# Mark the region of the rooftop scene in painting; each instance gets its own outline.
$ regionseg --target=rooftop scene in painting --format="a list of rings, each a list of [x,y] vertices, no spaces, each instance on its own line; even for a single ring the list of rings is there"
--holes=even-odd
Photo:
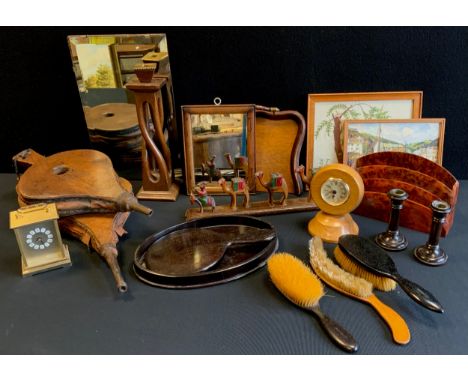
[[[347,150],[348,154],[348,158],[347,163],[352,166],[359,157],[376,152],[391,151],[406,152],[422,156],[430,160],[437,161],[437,155],[439,136],[439,123],[367,123],[363,124],[355,123],[349,124]]]

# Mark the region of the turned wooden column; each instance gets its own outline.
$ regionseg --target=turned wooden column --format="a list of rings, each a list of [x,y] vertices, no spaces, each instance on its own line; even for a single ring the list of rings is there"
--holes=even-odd
[[[172,166],[171,153],[164,134],[164,114],[161,90],[165,86],[167,79],[154,77],[149,82],[142,82],[136,78],[127,84],[126,88],[130,90],[134,93],[137,114],[139,126],[143,137],[142,154],[142,187],[137,194],[138,199],[155,200],[176,200],[179,192],[179,188],[177,184],[172,181],[174,176]],[[155,131],[151,130],[151,121]]]

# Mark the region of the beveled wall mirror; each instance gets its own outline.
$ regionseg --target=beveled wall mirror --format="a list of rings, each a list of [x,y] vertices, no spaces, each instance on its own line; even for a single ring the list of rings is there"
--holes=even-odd
[[[184,141],[185,163],[185,175],[188,195],[199,182],[206,182],[206,188],[209,193],[223,193],[218,181],[222,177],[229,181],[234,177],[240,177],[245,178],[251,191],[255,190],[254,171],[255,173],[254,130],[255,118],[254,105],[194,105],[190,106],[182,106]]]
[[[174,100],[166,34],[119,34],[117,35],[86,35],[68,36],[68,43],[87,126],[92,147],[109,155],[119,175],[132,179],[141,179],[141,155],[142,139],[136,112],[133,93],[126,89],[126,84],[135,77],[134,66],[143,62],[156,64],[155,76],[166,78],[165,87],[162,91],[164,114],[164,133],[170,146],[174,148],[171,152],[173,163],[178,163],[177,142],[177,130],[174,109]]]

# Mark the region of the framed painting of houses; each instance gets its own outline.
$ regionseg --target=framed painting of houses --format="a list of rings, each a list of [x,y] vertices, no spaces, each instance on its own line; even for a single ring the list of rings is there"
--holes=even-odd
[[[357,159],[365,155],[378,152],[405,152],[418,155],[442,165],[443,148],[445,124],[445,119],[412,119],[390,120],[383,119],[379,120],[348,120],[344,121],[343,126],[344,139],[343,140],[343,163],[347,164],[354,167]]]
[[[308,113],[306,165],[308,171],[315,171],[327,164],[343,162],[343,145],[342,122],[346,120],[364,119],[368,120],[383,119],[406,119],[421,118],[423,92],[419,91],[403,92],[342,93],[324,94],[308,94]]]

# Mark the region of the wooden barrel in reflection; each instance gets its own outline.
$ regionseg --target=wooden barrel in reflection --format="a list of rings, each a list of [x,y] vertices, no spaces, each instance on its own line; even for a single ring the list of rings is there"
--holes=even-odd
[[[138,123],[135,105],[124,103],[108,103],[85,109],[85,117],[91,142],[94,148],[107,154],[112,160],[116,164],[134,163],[141,160],[141,152],[142,138]]]

